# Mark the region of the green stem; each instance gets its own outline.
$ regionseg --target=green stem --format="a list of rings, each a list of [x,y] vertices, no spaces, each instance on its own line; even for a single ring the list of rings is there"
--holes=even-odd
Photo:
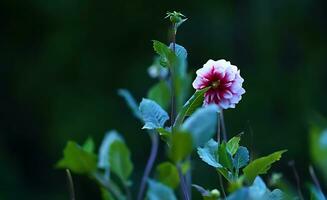
[[[175,78],[174,66],[170,66],[170,76],[171,82],[170,80],[171,88],[171,122],[172,131],[174,134],[174,125],[175,117],[176,107],[175,90],[175,82],[174,78]],[[172,39],[173,49],[172,49],[175,54],[176,38],[176,28],[174,23],[173,25],[173,34]]]
[[[221,110],[220,113],[221,126],[223,138],[223,142],[224,140],[226,143],[227,139],[227,133],[225,124],[224,119],[223,110]]]
[[[75,200],[75,193],[73,181],[72,176],[69,169],[66,169],[66,171],[68,182],[69,187],[70,191],[70,198],[71,200]]]
[[[92,178],[94,178],[98,183],[100,185],[104,188],[108,190],[114,197],[115,199],[120,200],[125,200],[125,196],[122,194],[120,190],[116,184],[109,180],[103,180],[105,179],[101,178],[101,174],[95,173],[93,175],[92,173]]]

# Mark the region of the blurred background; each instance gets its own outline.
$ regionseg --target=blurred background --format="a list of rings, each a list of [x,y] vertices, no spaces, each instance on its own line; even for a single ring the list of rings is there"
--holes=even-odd
[[[309,151],[309,124],[312,113],[318,113],[323,116],[327,116],[326,96],[327,77],[327,40],[327,0],[300,0],[194,1],[129,1],[59,0],[55,1],[39,0],[27,0],[23,1],[1,0],[0,5],[0,51],[0,199],[41,199],[55,200],[68,199],[65,172],[53,168],[56,161],[61,158],[63,148],[68,140],[75,140],[81,143],[89,136],[93,137],[98,146],[106,131],[115,129],[123,134],[132,152],[132,158],[135,164],[134,184],[138,185],[149,151],[149,139],[122,99],[117,94],[117,88],[128,88],[138,100],[147,95],[147,90],[155,81],[149,77],[146,71],[153,61],[152,39],[168,42],[168,33],[169,23],[164,18],[166,11],[181,10],[189,19],[178,31],[177,42],[188,50],[189,70],[193,72],[209,59],[227,59],[239,67],[245,80],[244,86],[247,92],[236,108],[225,111],[225,118],[229,137],[244,131],[243,144],[248,146],[254,155],[264,155],[276,150],[285,148],[289,150],[281,162],[273,167],[273,171],[282,172],[291,183],[295,182],[291,169],[287,164],[289,160],[294,160],[302,182],[309,180],[307,167],[312,162]],[[99,199],[99,192],[96,185],[86,177],[74,176],[78,199]],[[194,182],[209,188],[217,187],[214,170],[200,162],[195,162]],[[164,146],[158,159],[164,158]],[[205,174],[200,174],[201,170],[206,170]]]

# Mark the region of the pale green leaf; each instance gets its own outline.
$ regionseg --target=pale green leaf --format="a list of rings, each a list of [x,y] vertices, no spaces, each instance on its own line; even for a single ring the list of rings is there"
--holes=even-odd
[[[194,147],[203,146],[206,142],[210,140],[215,133],[216,132],[217,118],[218,112],[217,114],[218,108],[216,105],[210,105],[197,110],[186,120],[182,126],[182,130],[184,130],[190,133],[191,133],[192,138]]]
[[[168,85],[165,81],[161,81],[152,87],[151,88],[148,93],[148,98],[156,102],[164,109],[168,109],[170,101],[170,90]]]
[[[252,183],[253,181],[258,175],[263,174],[264,174],[270,169],[271,165],[272,164],[280,159],[283,153],[287,151],[288,150],[282,150],[273,153],[267,156],[259,158],[249,163],[243,170],[243,171],[245,177],[249,183]]]
[[[196,109],[203,105],[204,97],[205,92],[207,92],[209,88],[203,88],[205,89],[195,91],[195,92],[192,96],[185,104],[182,108],[176,119],[175,124],[176,126],[180,126],[186,117],[191,115]]]
[[[117,131],[113,130],[110,131],[105,134],[105,135],[104,139],[103,139],[99,149],[99,153],[98,166],[99,168],[109,170],[110,165],[109,162],[109,154],[110,148],[113,142],[118,141],[123,141],[122,137],[121,136]]]
[[[212,139],[208,141],[203,148],[198,148],[197,151],[198,154],[201,159],[209,165],[216,168],[221,168],[222,166],[223,165],[219,164],[218,150],[218,143]]]
[[[146,197],[147,197],[147,200],[177,200],[177,199],[172,189],[165,185],[159,182],[153,180],[149,180],[148,183],[148,189]]]
[[[179,177],[177,167],[173,164],[169,162],[163,162],[156,167],[156,176],[157,180],[173,189],[177,188],[177,187],[179,184]]]
[[[160,63],[165,67],[174,68],[177,66],[175,66],[178,60],[178,59],[175,53],[166,45],[165,44],[155,40],[153,40],[153,47],[156,52],[161,58]]]
[[[172,134],[171,141],[171,146],[169,154],[170,159],[176,163],[184,159],[188,155],[192,152],[192,138],[190,134],[186,132],[174,132],[176,133]]]
[[[239,146],[240,138],[241,140],[240,136],[236,136],[232,138],[227,142],[226,147],[228,152],[233,156],[236,152]]]
[[[97,159],[96,155],[87,151],[86,151],[80,146],[76,143],[72,141],[69,141],[66,146],[64,150],[64,157],[58,162],[56,166],[60,168],[66,168],[71,170],[72,172],[82,174],[90,173],[96,170],[97,163]]]
[[[133,165],[130,157],[130,152],[125,143],[121,141],[117,140],[112,143],[110,148],[109,155],[110,168],[112,172],[116,174],[121,180],[126,181],[127,181],[133,169]]]
[[[161,128],[163,127],[165,123],[169,118],[169,117],[166,111],[160,107],[157,103],[151,100],[147,99],[143,99],[141,103],[140,104],[139,109],[141,113],[143,120],[145,124],[143,127],[143,129],[149,129],[151,130]]]
[[[227,151],[226,143],[224,142],[222,142],[220,146],[218,148],[219,162],[222,166],[228,168],[226,169],[232,170],[233,168],[233,162],[231,154]]]
[[[90,153],[94,153],[95,147],[95,145],[93,140],[90,136],[85,142],[83,145],[83,149],[88,152]]]
[[[233,159],[233,164],[234,168],[239,169],[245,166],[249,161],[249,153],[246,147],[240,146],[237,151]]]

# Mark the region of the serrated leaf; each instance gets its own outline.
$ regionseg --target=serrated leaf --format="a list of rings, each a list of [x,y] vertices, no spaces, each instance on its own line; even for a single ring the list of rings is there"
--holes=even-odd
[[[236,136],[232,138],[227,142],[226,147],[228,152],[233,156],[236,152],[238,150],[240,139],[241,139],[240,136]]]
[[[118,95],[122,97],[126,102],[129,107],[133,113],[135,117],[142,120],[142,117],[138,107],[138,104],[137,103],[129,91],[125,89],[119,89],[118,91]]]
[[[185,121],[181,128],[186,131],[190,133],[191,133],[192,138],[194,147],[196,148],[196,147],[204,145],[205,143],[211,139],[215,132],[217,123],[217,115],[218,107],[215,105],[211,105],[204,107],[197,110]]]
[[[205,89],[195,91],[195,92],[192,96],[185,104],[182,108],[176,119],[175,124],[175,126],[180,126],[186,117],[191,115],[196,109],[203,105],[204,97],[205,92],[207,92],[209,88],[203,88]]]
[[[169,67],[170,68],[175,67],[177,61],[177,57],[176,55],[168,46],[161,42],[154,40],[153,41],[153,47],[157,54],[161,57],[160,64],[165,67]]]
[[[99,154],[98,164],[97,164],[100,169],[105,169],[109,170],[110,165],[109,160],[110,155],[109,154],[110,148],[113,142],[118,141],[123,141],[122,137],[120,135],[117,131],[113,130],[110,131],[105,134],[105,135],[104,139],[103,139],[99,149]]]
[[[156,167],[156,176],[159,181],[164,184],[168,186],[173,189],[177,188],[177,187],[179,184],[179,175],[176,166],[169,162],[163,162]]]
[[[110,148],[109,155],[109,159],[110,167],[111,171],[117,175],[120,179],[127,182],[128,179],[133,169],[133,165],[130,156],[130,152],[125,143],[121,141],[117,140],[112,143]]]
[[[159,182],[153,180],[149,180],[148,183],[148,189],[147,194],[146,196],[148,200],[177,200],[177,199],[172,189]]]
[[[218,143],[212,139],[210,139],[205,145],[203,148],[199,148],[198,147],[197,152],[199,156],[204,162],[213,167],[217,168],[221,168],[222,166],[223,165],[219,164],[218,150]]]
[[[172,134],[171,141],[171,146],[169,154],[170,159],[174,162],[176,163],[184,159],[188,155],[192,152],[192,138],[190,134],[186,132],[174,132],[176,133]]]
[[[232,170],[233,168],[232,156],[231,155],[227,150],[226,143],[224,142],[222,142],[220,146],[218,148],[219,162],[222,166],[228,168],[226,169]]]
[[[170,90],[168,85],[165,81],[161,81],[152,87],[151,88],[148,93],[148,98],[158,103],[162,108],[167,109],[168,109],[170,101]]]
[[[75,142],[71,141],[69,141],[66,146],[64,150],[64,157],[58,162],[56,166],[59,168],[66,168],[71,170],[72,172],[82,174],[90,173],[96,170],[96,167],[97,159],[96,155],[85,150]]]
[[[94,149],[95,147],[93,139],[90,137],[85,141],[85,143],[83,145],[83,149],[88,152],[90,153],[94,153]]]
[[[233,159],[233,164],[234,168],[239,169],[245,166],[249,161],[249,153],[246,147],[240,146],[237,151]]]
[[[161,128],[163,127],[165,123],[169,118],[169,117],[166,111],[160,107],[157,103],[151,100],[147,99],[143,99],[139,107],[140,113],[141,111],[142,118],[145,124],[143,127],[143,129],[149,129],[151,130]]]
[[[287,151],[288,150],[282,150],[273,153],[267,156],[259,158],[249,163],[243,170],[243,171],[245,177],[249,183],[252,183],[253,181],[258,175],[263,174],[264,174],[270,169],[271,165],[272,164],[280,159],[283,153]]]

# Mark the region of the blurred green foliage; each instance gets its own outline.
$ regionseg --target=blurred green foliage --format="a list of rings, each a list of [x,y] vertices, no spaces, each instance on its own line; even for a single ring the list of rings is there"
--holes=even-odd
[[[296,160],[302,178],[307,180],[308,174],[306,166],[311,162],[309,156],[307,119],[311,110],[316,110],[327,117],[327,96],[325,92],[327,81],[326,53],[327,47],[325,36],[327,31],[326,0],[230,1],[163,1],[159,3],[154,1],[90,1],[86,0],[58,1],[28,0],[22,2],[6,0],[0,2],[1,13],[0,96],[1,109],[0,122],[0,199],[67,199],[68,191],[64,172],[54,170],[53,164],[61,156],[62,150],[67,140],[73,139],[81,143],[90,135],[95,139],[95,143],[99,144],[105,132],[113,127],[123,133],[136,161],[135,172],[136,181],[141,175],[147,156],[144,152],[150,145],[146,134],[141,134],[141,124],[135,122],[124,103],[117,95],[117,88],[129,88],[139,99],[146,95],[148,86],[154,82],[147,75],[146,70],[153,60],[151,39],[157,38],[166,42],[168,24],[164,23],[163,17],[167,10],[180,10],[190,18],[179,31],[177,42],[188,49],[189,67],[194,71],[210,58],[214,59],[225,58],[238,66],[245,80],[244,86],[247,92],[236,109],[226,111],[225,115],[229,136],[245,131],[243,138],[252,152],[262,155],[274,149],[285,148],[289,149],[287,157]],[[96,185],[92,185],[86,178],[74,177],[78,199],[100,199]],[[208,172],[206,175],[194,175],[194,182],[206,181],[208,188],[214,188],[217,182]],[[277,170],[283,172],[292,182],[294,180],[285,163]],[[210,167],[195,163],[197,169],[210,171]]]

